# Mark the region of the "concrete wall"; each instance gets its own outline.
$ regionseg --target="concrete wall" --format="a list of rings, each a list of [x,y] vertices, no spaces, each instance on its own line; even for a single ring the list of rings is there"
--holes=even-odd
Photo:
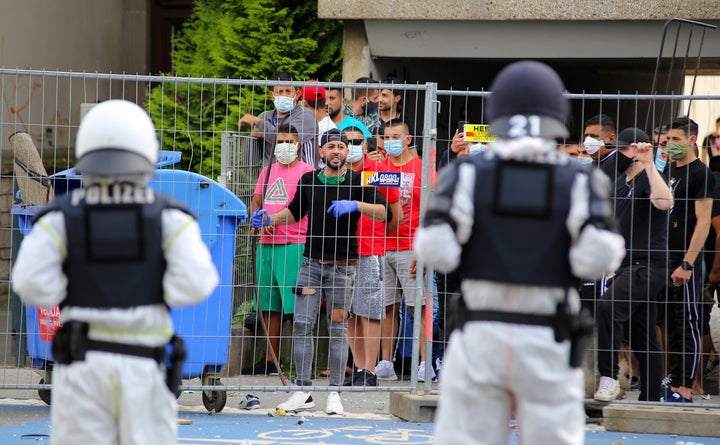
[[[720,19],[720,9],[716,0],[636,0],[632,1],[614,0],[602,1],[590,0],[415,0],[411,2],[394,0],[389,1],[363,0],[318,0],[318,14],[320,18],[354,19],[437,20],[584,20],[588,21],[603,20],[663,20],[675,17],[682,17],[690,19]]]
[[[58,1],[36,0],[0,0],[0,66],[7,68],[22,68],[100,72],[111,72],[146,73],[148,60],[148,28],[149,0],[66,0]]]
[[[147,73],[149,60],[149,0],[0,0],[0,67],[8,69],[23,69],[101,73]],[[112,96],[144,94],[142,86],[78,79],[60,79],[50,73],[44,76],[0,75],[0,169],[3,173],[0,177],[0,284],[7,284],[10,264],[12,185],[12,169],[13,155],[7,138],[16,131],[28,131],[42,155],[49,173],[69,167],[68,155],[72,148],[76,128],[79,122],[80,106],[81,102],[95,102]]]

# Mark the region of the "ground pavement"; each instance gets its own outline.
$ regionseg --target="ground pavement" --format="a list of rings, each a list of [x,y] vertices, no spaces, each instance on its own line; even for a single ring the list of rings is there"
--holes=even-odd
[[[315,392],[316,408],[310,411],[279,417],[274,415],[274,404],[284,400],[288,395],[282,391],[259,393],[261,408],[251,411],[236,408],[244,393],[228,392],[228,404],[221,413],[210,415],[202,405],[200,394],[193,392],[183,394],[179,399],[180,411],[178,418],[192,421],[192,425],[179,425],[179,445],[211,445],[224,444],[255,445],[358,444],[392,445],[405,444],[432,444],[435,440],[432,423],[405,422],[387,413],[388,393],[343,393],[343,399],[347,413],[342,416],[329,416],[324,413],[326,392]],[[27,395],[27,391],[0,391],[0,445],[25,445],[35,442],[47,443],[50,434],[49,421],[49,409],[37,396],[23,399],[3,398],[15,394]],[[588,424],[586,431],[586,445],[673,445],[679,443],[689,444],[720,445],[720,438],[708,438],[681,436],[607,432],[599,424]],[[509,445],[518,445],[517,429],[512,427]]]

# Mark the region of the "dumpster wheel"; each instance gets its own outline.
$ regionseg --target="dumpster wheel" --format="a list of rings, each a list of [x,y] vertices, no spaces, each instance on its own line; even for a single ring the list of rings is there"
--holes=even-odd
[[[51,405],[51,390],[45,389],[38,389],[38,394],[41,400],[48,405]],[[40,379],[39,384],[41,385],[46,384],[45,379]],[[50,383],[49,380],[47,383]]]
[[[44,377],[40,379],[39,383],[40,385],[47,384],[51,384],[52,380],[52,375],[53,371],[52,367],[53,363],[48,361],[44,366],[45,370],[44,373]],[[51,389],[38,389],[38,394],[41,400],[48,405],[51,405]]]
[[[207,411],[217,413],[221,412],[225,406],[227,401],[227,393],[224,391],[202,391],[202,402]],[[202,375],[202,384],[205,385],[221,386],[223,384],[218,377],[214,375]]]

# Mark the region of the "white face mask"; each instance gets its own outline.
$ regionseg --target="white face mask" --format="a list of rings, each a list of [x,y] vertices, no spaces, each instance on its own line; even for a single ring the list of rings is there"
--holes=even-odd
[[[276,110],[282,113],[289,113],[294,107],[294,99],[290,97],[284,96],[276,96],[273,101],[275,106]]]
[[[286,142],[276,144],[274,152],[276,158],[279,163],[286,165],[288,165],[294,161],[297,157],[298,148],[297,144]]]
[[[583,144],[588,154],[592,155],[598,152],[603,145],[604,147],[604,142],[589,136],[587,136],[584,141]]]
[[[362,159],[363,155],[363,149],[362,145],[348,145],[349,154],[346,159],[348,163],[354,163]]]

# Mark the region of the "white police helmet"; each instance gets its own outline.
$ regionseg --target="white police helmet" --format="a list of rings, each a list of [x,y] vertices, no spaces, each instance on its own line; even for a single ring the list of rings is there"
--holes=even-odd
[[[154,172],[159,154],[159,143],[154,125],[148,114],[139,106],[131,102],[123,100],[108,100],[94,106],[85,116],[80,125],[76,139],[76,155],[77,161],[76,170],[81,173],[85,173],[96,176],[114,176],[149,173]]]

